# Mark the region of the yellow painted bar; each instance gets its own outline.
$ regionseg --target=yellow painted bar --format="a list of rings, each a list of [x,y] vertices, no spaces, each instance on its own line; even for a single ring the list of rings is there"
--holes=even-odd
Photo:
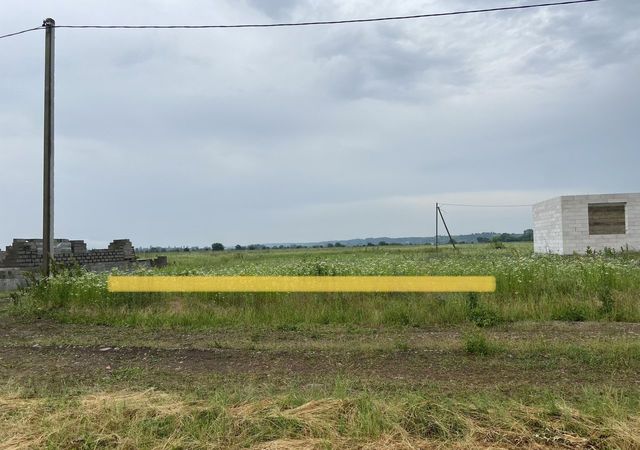
[[[109,276],[107,289],[111,292],[494,292],[496,288],[496,281],[494,276]]]

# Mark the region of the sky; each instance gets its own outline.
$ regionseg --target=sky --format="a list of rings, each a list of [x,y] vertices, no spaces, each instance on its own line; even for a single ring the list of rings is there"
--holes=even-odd
[[[117,238],[131,238],[135,246],[235,244],[314,241],[368,237],[432,236],[435,228],[434,203],[527,205],[558,195],[639,191],[640,143],[640,1],[606,0],[582,5],[394,22],[279,29],[174,30],[56,30],[55,191],[55,237],[84,240],[98,248]],[[223,24],[326,20],[427,13],[535,3],[529,0],[139,0],[58,0],[1,0],[0,35],[40,25],[45,17],[53,17],[59,25],[102,24]],[[36,31],[0,41],[0,247],[19,237],[39,237],[42,233],[42,151],[44,31]],[[442,207],[452,234],[488,231],[519,232],[532,226],[531,209]]]

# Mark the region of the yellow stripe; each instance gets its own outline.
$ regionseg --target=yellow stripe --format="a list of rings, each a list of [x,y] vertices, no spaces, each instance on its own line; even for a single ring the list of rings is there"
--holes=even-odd
[[[495,277],[491,276],[109,276],[107,289],[111,292],[494,292],[496,288]]]

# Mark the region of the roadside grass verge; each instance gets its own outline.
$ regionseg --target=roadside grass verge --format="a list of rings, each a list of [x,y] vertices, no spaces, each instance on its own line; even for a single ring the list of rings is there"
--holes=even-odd
[[[107,447],[130,448],[295,448],[493,448],[610,448],[631,449],[640,447],[640,393],[636,390],[602,389],[585,389],[569,399],[549,391],[529,392],[507,395],[496,392],[466,393],[445,396],[436,391],[383,393],[350,389],[347,380],[336,380],[336,384],[327,390],[319,389],[314,392],[296,390],[263,397],[252,391],[222,387],[202,396],[150,389],[141,391],[129,390],[78,392],[55,396],[29,396],[9,384],[0,391],[0,448],[86,448]]]

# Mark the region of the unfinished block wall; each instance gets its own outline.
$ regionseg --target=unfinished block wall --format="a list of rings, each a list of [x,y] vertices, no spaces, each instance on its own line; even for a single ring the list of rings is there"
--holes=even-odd
[[[110,243],[107,249],[88,250],[85,241],[60,239],[55,241],[54,255],[56,263],[69,266],[75,265],[88,266],[99,264],[120,263],[134,262],[136,258],[134,249],[130,240],[126,239],[115,240]],[[12,245],[8,246],[0,263],[0,267],[25,268],[37,268],[41,266],[43,258],[42,239],[14,239]]]
[[[537,253],[546,253],[563,254],[562,227],[562,219],[561,198],[557,197],[534,205],[533,210],[534,236],[534,251]]]
[[[573,254],[584,254],[587,250],[602,251],[607,248],[617,251],[626,250],[640,251],[640,193],[629,193],[627,194],[608,194],[565,196],[554,198],[534,205],[533,210],[534,234],[534,251],[540,253]],[[593,209],[590,223],[590,206],[600,208],[596,216]],[[611,224],[606,224],[606,220],[611,220]],[[621,212],[625,217],[620,217]]]
[[[562,197],[563,219],[563,242],[565,254],[583,253],[589,248],[599,251],[609,248],[615,250],[619,250],[629,248],[629,250],[640,250],[640,193],[638,194],[614,194],[592,195],[568,196]],[[589,234],[589,205],[619,204],[623,203],[625,207],[625,228],[624,233],[608,234]]]

